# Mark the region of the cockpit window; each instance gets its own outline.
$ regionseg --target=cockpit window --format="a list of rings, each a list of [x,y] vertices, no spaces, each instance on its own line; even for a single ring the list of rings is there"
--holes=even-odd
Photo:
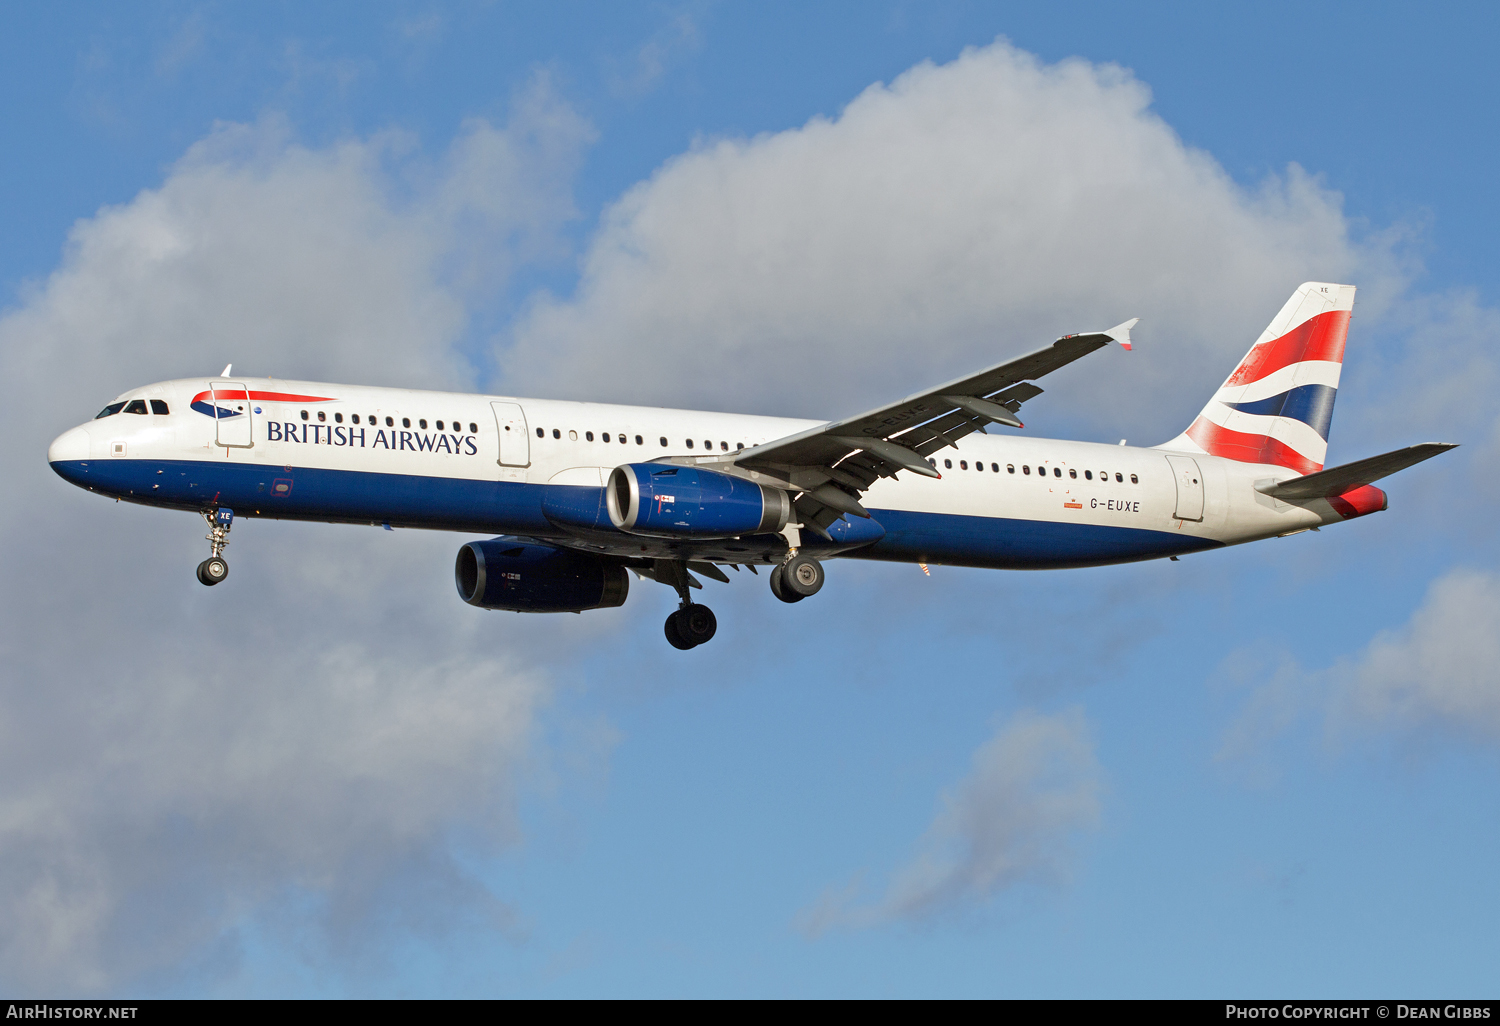
[[[124,402],[118,402],[107,405],[94,419],[100,419],[120,413],[127,403]]]
[[[151,399],[150,404],[152,413],[156,415],[169,415],[169,409],[167,403],[161,400]]]
[[[125,413],[132,414],[146,415],[148,412],[145,400],[138,399],[129,402],[124,411]]]

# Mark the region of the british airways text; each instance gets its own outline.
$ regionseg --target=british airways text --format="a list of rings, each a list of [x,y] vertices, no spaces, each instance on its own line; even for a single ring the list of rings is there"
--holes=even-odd
[[[367,429],[324,424],[267,421],[267,442],[277,441],[398,450],[441,452],[460,455],[478,455],[476,437],[471,435],[376,429],[372,436],[367,434]]]

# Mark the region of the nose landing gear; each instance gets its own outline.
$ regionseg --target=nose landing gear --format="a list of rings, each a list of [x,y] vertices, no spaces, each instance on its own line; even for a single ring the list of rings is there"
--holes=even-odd
[[[222,551],[228,545],[227,536],[231,528],[234,515],[232,509],[219,508],[202,513],[210,526],[210,533],[205,538],[211,542],[211,556],[197,567],[197,578],[203,585],[210,586],[218,584],[227,578],[228,568],[227,561],[222,558]]]

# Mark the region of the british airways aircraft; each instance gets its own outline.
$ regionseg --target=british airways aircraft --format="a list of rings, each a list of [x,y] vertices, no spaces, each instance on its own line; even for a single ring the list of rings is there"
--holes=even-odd
[[[1009,569],[1082,567],[1163,558],[1319,528],[1386,509],[1387,497],[1373,482],[1453,447],[1430,442],[1324,470],[1327,442],[1355,287],[1306,282],[1295,293],[1186,431],[1160,446],[1143,448],[986,433],[991,424],[1021,429],[1020,406],[1043,392],[1033,381],[1115,341],[1129,350],[1133,319],[1107,331],[1067,335],[1044,348],[849,419],[826,423],[720,413],[236,377],[173,380],[130,390],[51,443],[48,460],[59,476],[85,489],[124,501],[200,513],[209,523],[211,554],[196,571],[203,585],[217,585],[228,576],[223,551],[236,518],[275,518],[456,531],[486,536],[460,547],[455,570],[459,596],[480,609],[571,613],[623,604],[632,574],[675,588],[681,604],[664,625],[668,642],[687,650],[714,637],[716,617],[692,596],[702,576],[728,583],[723,567],[769,567],[770,590],[790,604],[818,593],[827,559],[848,558]]]

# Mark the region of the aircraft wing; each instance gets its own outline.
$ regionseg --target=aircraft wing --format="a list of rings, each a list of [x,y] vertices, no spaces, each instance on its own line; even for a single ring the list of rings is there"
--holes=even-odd
[[[1016,414],[1023,403],[1044,391],[1031,382],[1117,340],[1127,350],[1131,345],[1129,333],[1139,319],[1133,319],[1106,331],[1063,336],[1047,347],[862,414],[757,446],[731,457],[731,462],[755,476],[801,493],[794,502],[805,526],[825,535],[827,527],[846,513],[868,518],[857,497],[876,480],[906,470],[933,478],[942,476],[926,461],[928,456],[992,422],[1022,428]]]
[[[1286,500],[1307,500],[1341,495],[1355,488],[1366,485],[1456,447],[1449,443],[1423,443],[1277,483],[1255,484],[1256,490],[1276,498]]]

